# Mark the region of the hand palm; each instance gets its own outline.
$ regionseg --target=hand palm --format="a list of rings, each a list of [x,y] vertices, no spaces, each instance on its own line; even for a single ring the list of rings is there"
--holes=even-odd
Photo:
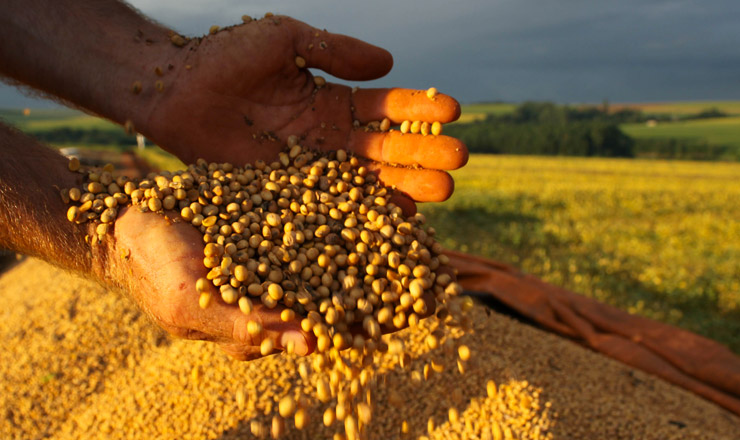
[[[313,336],[301,334],[298,320],[287,323],[281,321],[279,314],[281,308],[267,309],[256,300],[254,310],[250,315],[243,314],[238,307],[225,304],[218,298],[214,298],[207,309],[201,309],[198,304],[198,294],[195,289],[196,279],[205,276],[207,270],[203,265],[203,247],[201,235],[196,228],[185,222],[171,220],[160,215],[139,212],[136,208],[123,209],[116,222],[114,234],[114,246],[109,255],[114,280],[131,293],[140,306],[163,328],[174,336],[192,339],[216,341],[231,356],[244,360],[260,357],[259,344],[264,337],[271,337],[279,350],[289,340],[296,341],[296,353],[306,354],[313,345]],[[251,337],[246,330],[249,319],[258,322],[265,328],[259,337]],[[219,295],[214,287],[213,295]]]
[[[363,89],[354,94],[348,86],[332,84],[317,89],[310,71],[296,67],[295,58],[301,55],[307,62],[307,67],[320,68],[345,79],[362,80],[380,77],[389,71],[393,61],[386,51],[348,37],[320,31],[287,17],[278,17],[279,25],[268,19],[220,31],[181,51],[174,83],[168,88],[152,114],[147,135],[188,163],[201,156],[208,160],[240,164],[258,159],[273,160],[289,135],[299,135],[303,145],[320,149],[347,149],[369,160],[368,164],[388,186],[395,186],[416,201],[444,200],[452,193],[452,181],[448,174],[440,171],[460,167],[467,161],[467,151],[460,142],[445,136],[401,135],[398,131],[387,133],[369,133],[352,127],[354,119],[363,124],[386,117],[397,124],[406,119],[448,122],[459,116],[459,105],[446,95],[438,95],[433,101],[418,91],[395,89]],[[414,165],[417,169],[403,168],[390,165]]]

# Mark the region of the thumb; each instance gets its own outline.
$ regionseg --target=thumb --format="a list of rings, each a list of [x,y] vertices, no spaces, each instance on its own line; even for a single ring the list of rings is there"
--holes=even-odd
[[[379,78],[387,74],[393,66],[393,58],[389,52],[381,48],[351,37],[320,30],[298,21],[299,26],[295,38],[295,49],[297,54],[306,60],[306,67],[317,68],[339,78],[347,80],[369,80]]]
[[[259,351],[260,344],[266,339],[271,339],[275,350],[284,350],[291,341],[296,354],[303,356],[312,352],[315,346],[315,340],[314,336],[303,331],[300,326],[300,316],[288,321],[281,321],[281,311],[285,309],[280,306],[270,309],[261,304],[255,304],[250,314],[245,314],[235,305],[225,304],[219,297],[214,299],[206,309],[199,309],[197,321],[201,323],[199,330],[212,336],[214,340],[233,351]],[[261,330],[257,333],[250,332],[250,326],[255,327],[250,322],[258,324]],[[260,298],[249,298],[257,303]]]

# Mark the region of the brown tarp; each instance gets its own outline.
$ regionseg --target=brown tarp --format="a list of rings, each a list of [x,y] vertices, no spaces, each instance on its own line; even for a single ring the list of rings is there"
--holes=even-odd
[[[545,329],[562,335],[633,367],[658,376],[669,382],[689,390],[740,416],[740,358],[723,345],[682,329],[628,313],[586,297],[546,283],[532,276],[524,274],[512,266],[466,254],[448,251],[451,263],[458,271],[458,280],[466,290],[490,294],[497,300]]]

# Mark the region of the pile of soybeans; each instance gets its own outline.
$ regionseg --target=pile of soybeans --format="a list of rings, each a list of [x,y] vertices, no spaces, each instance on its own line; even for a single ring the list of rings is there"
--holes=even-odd
[[[302,431],[287,425],[284,439],[331,439],[338,427],[326,428],[321,420],[328,406],[317,398],[312,386],[298,374],[301,356],[282,354],[244,363],[231,360],[212,343],[172,339],[150,322],[130,299],[38,260],[26,259],[0,276],[0,337],[4,341],[0,375],[0,438],[7,439],[250,439],[252,421],[270,424],[277,400],[303,389],[309,423]],[[740,418],[684,390],[567,341],[476,305],[469,314],[475,333],[460,338],[475,353],[464,375],[451,367],[421,383],[411,379],[407,372],[384,362],[376,373],[373,421],[365,434],[371,439],[493,439],[496,426],[516,439],[736,439],[740,428]],[[424,343],[426,319],[420,325],[393,334],[403,340],[413,360],[423,363],[432,353]],[[458,354],[443,352],[442,362],[454,366]],[[406,420],[409,434],[400,433]]]

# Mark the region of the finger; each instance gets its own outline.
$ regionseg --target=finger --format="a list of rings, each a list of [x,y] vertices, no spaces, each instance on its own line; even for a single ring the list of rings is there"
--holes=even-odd
[[[352,95],[355,118],[364,123],[388,117],[393,123],[398,124],[405,120],[448,123],[458,119],[461,111],[459,103],[450,96],[442,94],[436,94],[433,98],[429,98],[426,91],[418,90],[397,88],[385,89],[381,88],[375,89],[357,89]]]
[[[259,348],[249,346],[245,346],[242,344],[220,343],[219,346],[223,352],[233,359],[240,361],[249,361],[257,359],[262,357]]]
[[[408,197],[400,193],[394,193],[391,197],[390,202],[394,204],[402,209],[404,215],[408,217],[413,216],[417,211],[416,205],[414,201]]]
[[[440,266],[436,271],[437,275],[445,274],[449,275],[452,279],[452,280],[456,280],[456,270],[453,266],[449,265],[444,265],[446,266]]]
[[[305,59],[308,67],[320,69],[336,77],[348,80],[369,80],[379,78],[387,74],[392,69],[393,59],[389,52],[381,48],[351,37],[319,30],[302,23],[303,25],[296,36],[295,42],[297,54]]]
[[[468,151],[464,144],[457,139],[446,136],[439,136],[411,134],[404,134],[399,131],[383,132],[366,132],[359,130],[354,130],[351,134],[347,148],[356,154],[379,162],[402,165],[420,166],[424,168],[443,170],[458,169],[468,162]]]
[[[363,164],[371,171],[375,173],[384,185],[391,187],[401,192],[409,198],[418,202],[439,202],[448,199],[451,195],[454,189],[454,183],[452,177],[447,173],[442,171],[426,169],[419,169],[396,167],[368,161]]]

